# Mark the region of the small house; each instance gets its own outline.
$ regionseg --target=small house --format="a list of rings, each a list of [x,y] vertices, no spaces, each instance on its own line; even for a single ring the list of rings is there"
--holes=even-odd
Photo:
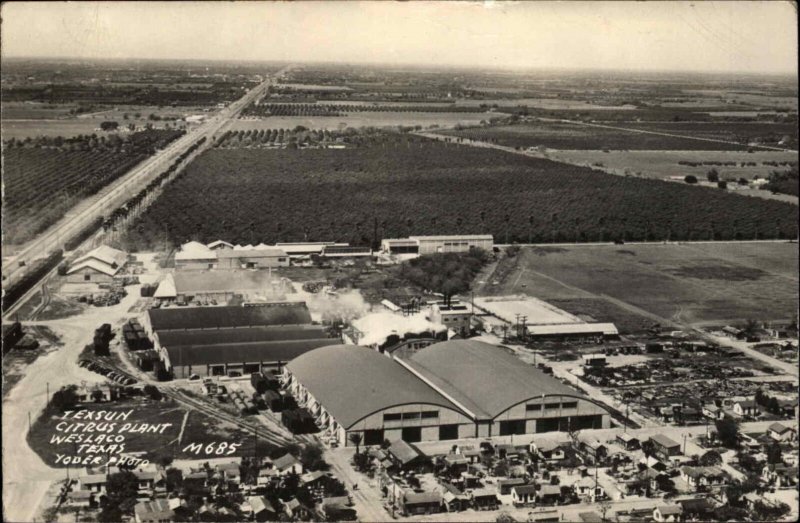
[[[392,462],[401,469],[415,469],[423,465],[425,461],[425,456],[416,448],[402,439],[392,442],[387,451]]]
[[[313,509],[310,508],[305,505],[296,498],[293,498],[283,504],[284,512],[286,516],[295,521],[314,521],[318,519]]]
[[[136,523],[162,523],[174,521],[174,511],[170,508],[168,500],[164,499],[155,499],[157,500],[137,503],[134,508],[135,519]]]
[[[779,422],[775,422],[768,427],[767,434],[773,439],[780,442],[789,442],[797,440],[797,430],[794,428]]]
[[[495,491],[486,487],[473,490],[471,494],[472,507],[477,510],[496,510],[499,504],[499,501]]]
[[[525,485],[526,481],[522,478],[511,478],[507,479],[498,481],[497,486],[497,491],[499,495],[510,495],[513,488],[519,486]]]
[[[706,498],[694,498],[679,500],[676,502],[682,507],[682,516],[688,520],[695,520],[704,521],[713,520],[712,514],[715,506]]]
[[[783,488],[797,485],[798,481],[798,467],[780,463],[778,464],[766,464],[762,470],[762,480],[769,485],[773,485],[777,488]]]
[[[561,487],[558,485],[553,485],[545,484],[541,485],[537,493],[536,503],[543,505],[553,505],[558,504],[561,499]]]
[[[664,504],[656,506],[653,510],[653,519],[657,522],[662,523],[677,522],[682,518],[683,510],[680,504]]]
[[[635,450],[639,449],[641,445],[640,440],[634,436],[627,433],[617,434],[616,440],[621,447],[628,451]]]
[[[707,418],[714,420],[718,420],[723,418],[724,414],[722,410],[714,403],[708,403],[702,406],[702,414]]]
[[[105,495],[106,490],[107,478],[107,474],[90,474],[79,477],[77,484],[79,490],[84,490]]]
[[[516,506],[532,505],[536,500],[536,485],[520,485],[514,487],[511,489],[512,503]]]
[[[728,478],[727,474],[718,467],[714,466],[698,467],[685,466],[680,468],[680,476],[691,488],[706,487],[714,487],[723,485],[727,483]]]
[[[75,490],[67,493],[66,504],[71,507],[82,508],[90,508],[94,502],[94,493],[87,490]]]
[[[405,491],[399,499],[400,503],[400,509],[404,516],[409,516],[427,514],[432,514],[441,512],[442,501],[442,497],[440,493],[435,491],[423,492]]]
[[[668,459],[672,456],[681,455],[680,444],[661,434],[657,434],[650,437],[650,441],[653,443],[656,455],[657,455],[662,459]]]
[[[539,455],[543,459],[547,461],[559,461],[565,459],[565,453],[563,447],[557,442],[549,440],[545,440],[538,443],[531,443],[530,448],[531,452]]]
[[[444,484],[443,487],[442,500],[444,509],[448,512],[459,512],[468,509],[470,505],[470,498],[458,488],[449,484]]]
[[[323,516],[325,521],[352,521],[357,519],[357,511],[352,507],[352,503],[348,496],[338,496],[323,498],[319,504],[319,508],[320,516]]]
[[[752,399],[743,400],[737,401],[733,403],[733,412],[738,415],[744,417],[755,417],[759,416],[761,412],[757,403]]]
[[[278,475],[282,476],[290,474],[297,474],[299,475],[303,473],[303,465],[296,457],[289,453],[280,457],[273,461],[273,468],[277,471]]]
[[[240,464],[236,462],[230,462],[216,465],[215,470],[219,478],[224,480],[227,483],[240,484],[241,480]]]

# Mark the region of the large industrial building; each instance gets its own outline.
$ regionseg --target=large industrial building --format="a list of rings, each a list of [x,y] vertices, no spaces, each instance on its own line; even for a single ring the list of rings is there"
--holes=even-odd
[[[434,441],[610,427],[610,417],[606,410],[579,392],[516,358],[504,348],[472,340],[438,342],[403,358],[388,358],[367,347],[348,345],[326,346],[307,352],[284,367],[284,376],[288,386],[300,403],[312,412],[321,428],[343,445],[351,445],[349,434],[360,433],[366,445],[378,444],[386,440],[402,439],[409,442]]]
[[[492,235],[454,235],[450,236],[412,236],[408,238],[396,239],[383,239],[381,245],[381,250],[388,254],[415,254],[422,255],[438,253],[456,253],[467,252],[471,249],[476,248],[491,251],[494,244]]]
[[[194,374],[200,376],[232,376],[258,372],[270,368],[279,368],[288,361],[313,349],[339,342],[339,337],[331,337],[328,329],[323,326],[312,324],[310,315],[304,303],[282,303],[243,307],[203,307],[152,309],[148,311],[142,320],[145,329],[151,334],[155,347],[166,369],[176,378],[187,378]]]
[[[76,260],[69,268],[67,272],[67,282],[72,283],[109,283],[113,282],[115,277],[126,263],[128,256],[126,252],[102,245]]]
[[[237,269],[258,269],[289,266],[289,256],[285,251],[279,248],[263,244],[240,246],[221,241],[216,241],[206,245],[193,241],[182,245],[180,251],[175,254],[175,269],[180,270]]]
[[[237,270],[226,271],[204,270],[193,270],[191,271],[177,271],[173,274],[167,274],[160,283],[154,295],[159,301],[176,301],[185,303],[196,302],[226,304],[235,297],[239,297],[246,301],[261,301],[283,299],[291,285],[286,279],[277,277],[265,271]]]

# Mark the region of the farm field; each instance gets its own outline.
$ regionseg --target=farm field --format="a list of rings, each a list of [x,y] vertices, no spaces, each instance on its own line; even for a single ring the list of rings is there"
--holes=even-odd
[[[0,125],[0,129],[4,140],[14,138],[20,140],[41,136],[71,138],[82,134],[86,135],[95,134],[108,134],[97,130],[100,121],[81,119],[59,119],[55,120],[47,119],[12,120],[3,119]]]
[[[618,321],[627,326],[631,324],[631,313],[655,319],[649,315],[687,323],[725,323],[736,319],[781,320],[790,318],[797,309],[798,261],[797,243],[780,243],[611,245],[601,246],[562,246],[523,248],[513,271],[498,285],[484,287],[482,293],[496,295],[523,292],[552,303],[574,314],[589,314],[599,320]]]
[[[641,133],[619,129],[599,128],[577,124],[556,122],[536,122],[534,123],[454,130],[445,132],[453,136],[496,143],[516,148],[543,147],[554,149],[631,150],[738,150],[743,151],[747,149],[746,145],[695,140],[690,138],[674,137]]]
[[[9,146],[8,142],[4,143],[4,167],[3,172],[4,194],[3,218],[4,226],[3,245],[21,243],[38,233],[62,217],[64,213],[81,198],[95,193],[104,186],[122,175],[146,158],[182,135],[183,131],[148,130],[123,136],[114,134],[96,139],[91,137],[40,140],[28,145]]]
[[[426,113],[404,112],[360,112],[345,116],[329,117],[277,116],[260,119],[239,119],[229,127],[233,130],[255,130],[281,128],[292,129],[299,125],[314,129],[335,130],[344,128],[409,126],[420,125],[424,127],[436,126],[445,127],[460,125],[475,125],[494,117],[506,116],[499,113],[478,112],[474,113]]]
[[[787,147],[797,144],[798,131],[796,123],[730,122],[648,122],[625,124],[626,128],[660,132],[710,139],[743,143],[748,143],[757,138],[761,138],[764,144],[777,145],[785,135],[791,138]]]
[[[173,244],[192,239],[208,242],[220,238],[241,243],[335,240],[364,245],[381,238],[413,234],[492,233],[498,241],[595,241],[623,236],[628,240],[651,238],[694,239],[752,237],[757,226],[760,239],[779,234],[793,238],[797,229],[796,206],[787,203],[740,197],[714,189],[691,187],[669,182],[616,176],[585,168],[488,149],[432,141],[411,135],[379,134],[358,146],[342,150],[318,149],[218,149],[205,152],[189,166],[185,174],[166,189],[160,198],[135,222],[129,234],[132,248],[147,248],[164,241],[163,230],[168,229]]]

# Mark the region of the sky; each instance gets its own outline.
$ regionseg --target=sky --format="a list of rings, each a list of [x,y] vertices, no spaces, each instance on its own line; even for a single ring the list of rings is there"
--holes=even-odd
[[[539,68],[777,73],[797,73],[797,15],[793,3],[769,1],[749,2],[538,2],[302,2],[10,2],[2,4],[2,57],[137,58],[415,64],[535,69]]]

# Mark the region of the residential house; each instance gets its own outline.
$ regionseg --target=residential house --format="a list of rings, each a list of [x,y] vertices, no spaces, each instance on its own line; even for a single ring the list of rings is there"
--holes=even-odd
[[[499,444],[495,446],[495,453],[502,459],[514,459],[519,458],[520,454],[521,454],[519,449],[513,445],[509,444]]]
[[[477,510],[496,510],[499,504],[499,502],[496,493],[493,489],[483,487],[473,490],[471,493],[472,506]]]
[[[565,458],[564,448],[557,442],[549,440],[545,440],[538,443],[531,443],[530,447],[530,451],[539,455],[543,459],[547,461],[559,461]]]
[[[581,498],[586,498],[593,503],[606,497],[604,488],[596,482],[594,478],[584,477],[574,484],[575,491]]]
[[[770,437],[775,440],[781,442],[789,442],[797,440],[797,429],[779,422],[775,422],[770,425],[767,431]]]
[[[606,446],[596,438],[587,435],[585,436],[582,434],[579,438],[579,450],[584,453],[590,463],[600,462],[600,461],[604,460],[608,453],[608,450]]]
[[[682,518],[683,508],[678,504],[664,504],[656,506],[653,510],[653,519],[657,522],[662,523],[677,522]]]
[[[510,495],[513,488],[519,486],[525,485],[527,482],[522,478],[511,478],[498,481],[497,486],[497,491],[499,495]]]
[[[470,505],[470,497],[459,489],[453,485],[447,484],[443,484],[442,487],[443,490],[442,495],[443,507],[448,512],[458,512],[468,509]]]
[[[561,487],[558,485],[553,485],[545,484],[540,486],[537,495],[536,503],[540,505],[556,505],[561,499]]]
[[[84,490],[100,494],[105,494],[106,490],[107,478],[107,474],[87,474],[89,475],[79,476],[77,486],[79,490]]]
[[[286,516],[295,521],[315,521],[317,518],[314,510],[308,507],[295,498],[293,498],[285,503],[284,504],[284,512]]]
[[[304,469],[302,463],[290,453],[280,457],[273,461],[273,468],[277,471],[278,475],[282,476],[290,474],[302,474]]]
[[[522,485],[516,486],[511,489],[512,503],[516,506],[522,506],[535,504],[536,498],[536,491],[537,493],[536,485]]]
[[[733,403],[733,412],[738,415],[744,417],[755,417],[759,416],[761,412],[758,404],[752,399],[747,399],[745,400],[740,400]]]
[[[680,468],[680,476],[691,488],[706,487],[716,487],[724,485],[728,482],[728,475],[718,467],[714,466],[697,467],[685,466]]]
[[[352,521],[357,519],[357,514],[356,510],[352,508],[352,503],[348,496],[333,497],[323,498],[319,505],[319,514],[327,521]]]
[[[160,488],[165,490],[165,479],[160,470],[150,469],[152,470],[134,470],[133,473],[136,477],[138,481],[139,494],[151,495]]]
[[[724,412],[716,404],[712,403],[708,403],[702,406],[702,414],[706,417],[712,420],[718,420],[724,418]]]
[[[408,516],[426,514],[432,514],[441,512],[442,501],[442,497],[439,492],[431,491],[422,492],[406,491],[399,497],[400,509],[404,516]]]
[[[680,444],[661,434],[657,434],[650,437],[650,441],[653,443],[656,455],[663,459],[667,460],[672,456],[681,455]]]
[[[640,440],[634,436],[630,434],[626,433],[618,434],[616,439],[619,444],[626,450],[636,450],[640,448]]]
[[[174,521],[174,511],[170,508],[168,500],[164,499],[157,499],[153,501],[141,502],[135,505],[134,509],[135,519],[136,523],[169,523]]]
[[[403,470],[420,468],[425,463],[426,459],[425,455],[412,445],[401,439],[392,442],[388,450],[389,457],[395,466]]]
[[[252,496],[247,499],[247,503],[250,507],[250,515],[257,521],[273,521],[278,518],[278,513],[266,497],[262,496]]]

